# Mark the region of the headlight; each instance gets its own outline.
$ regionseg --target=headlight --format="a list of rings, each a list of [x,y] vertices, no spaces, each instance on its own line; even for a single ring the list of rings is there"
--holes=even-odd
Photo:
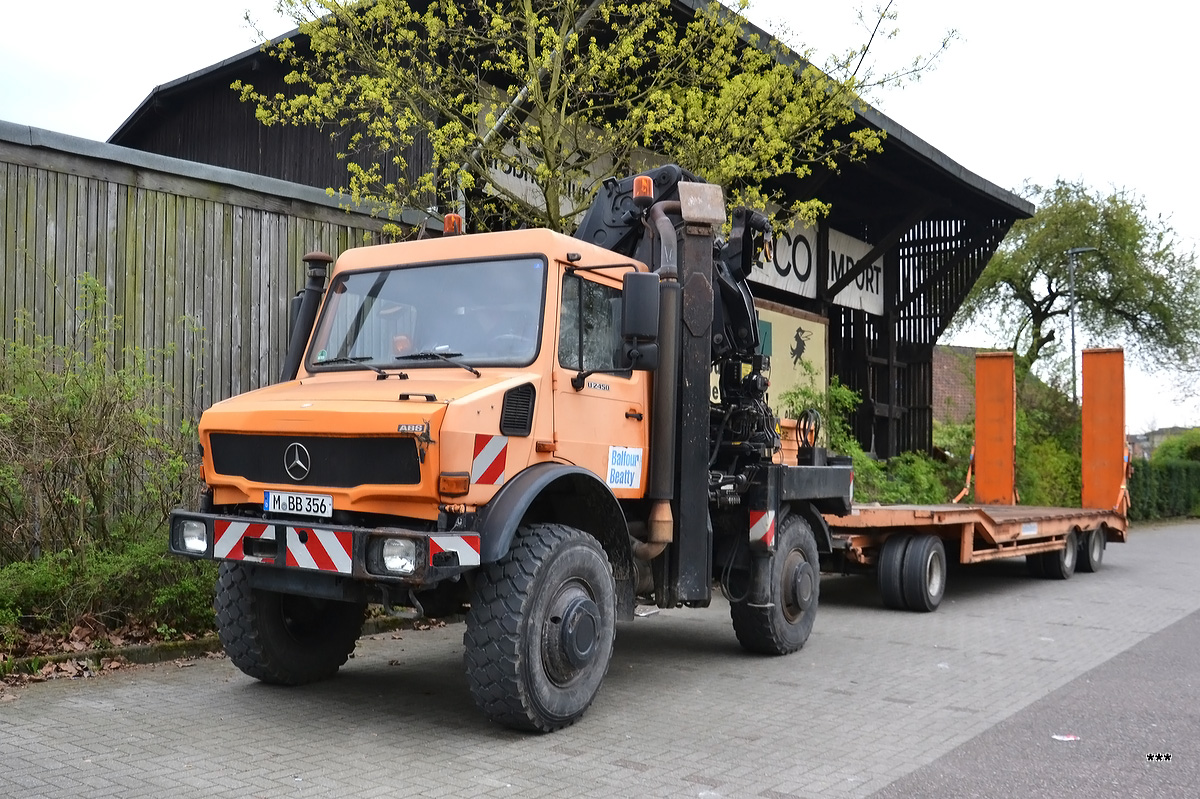
[[[408,539],[392,538],[384,541],[382,547],[382,558],[384,566],[388,571],[404,575],[412,575],[417,569],[417,549],[415,541]]]
[[[198,553],[206,552],[208,543],[207,538],[207,529],[204,522],[192,520],[184,520],[181,526],[181,540],[183,549],[189,552]]]

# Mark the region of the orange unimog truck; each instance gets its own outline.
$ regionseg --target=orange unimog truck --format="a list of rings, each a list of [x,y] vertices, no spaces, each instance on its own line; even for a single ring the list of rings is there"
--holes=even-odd
[[[216,404],[204,413],[199,428],[206,491],[199,512],[176,510],[170,521],[170,551],[220,561],[216,605],[219,636],[231,660],[248,675],[273,684],[299,684],[333,676],[354,647],[368,602],[413,607],[432,617],[466,610],[465,659],[471,693],[489,718],[515,728],[549,732],[575,722],[590,705],[609,667],[617,619],[632,619],[638,599],[662,608],[709,605],[715,581],[729,597],[735,636],[749,651],[785,655],[804,646],[819,604],[819,554],[831,552],[831,534],[822,514],[846,514],[850,508],[853,473],[814,447],[801,467],[773,463],[780,444],[775,420],[765,401],[767,369],[746,277],[768,225],[762,215],[738,208],[727,242],[713,232],[727,221],[721,191],[672,166],[605,184],[574,237],[538,230],[462,235],[353,249],[341,254],[326,286],[327,255],[308,256],[307,285],[293,303],[293,330],[281,382]],[[709,391],[714,367],[719,375],[719,401]]]

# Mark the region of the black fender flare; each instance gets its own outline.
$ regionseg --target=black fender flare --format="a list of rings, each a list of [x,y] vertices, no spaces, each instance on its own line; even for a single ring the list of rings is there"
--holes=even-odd
[[[789,510],[805,519],[808,523],[814,535],[819,553],[824,554],[832,554],[832,537],[830,529],[822,514],[810,502],[793,502],[784,505],[781,510]],[[785,514],[781,513],[780,523]]]
[[[542,463],[530,466],[505,483],[488,504],[479,511],[477,527],[481,537],[481,564],[493,563],[503,557],[510,549],[518,528],[524,521],[561,523],[587,532],[600,542],[608,556],[616,585],[618,614],[620,618],[633,618],[635,573],[627,522],[619,503],[609,488],[592,472],[577,466],[558,463]]]

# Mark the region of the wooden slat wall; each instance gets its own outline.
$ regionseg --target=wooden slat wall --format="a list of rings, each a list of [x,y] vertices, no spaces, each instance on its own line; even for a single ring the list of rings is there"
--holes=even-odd
[[[114,343],[115,354],[136,346],[152,353],[151,370],[173,388],[167,402],[169,423],[176,424],[223,398],[276,381],[286,348],[288,301],[303,284],[302,254],[321,249],[335,256],[349,247],[380,239],[381,220],[333,208],[67,152],[0,141],[0,327],[6,340],[47,336],[58,344],[83,345],[77,308],[83,300],[80,278],[90,274],[106,288],[110,319],[121,319],[122,327]],[[16,320],[22,312],[30,313],[32,328],[21,328]]]

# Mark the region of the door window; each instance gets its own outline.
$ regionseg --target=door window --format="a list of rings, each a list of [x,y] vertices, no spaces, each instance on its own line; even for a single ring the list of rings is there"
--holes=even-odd
[[[559,343],[559,363],[561,367],[578,371],[609,370],[615,368],[615,357],[619,344],[620,289],[599,284],[576,275],[567,275],[563,278]]]

